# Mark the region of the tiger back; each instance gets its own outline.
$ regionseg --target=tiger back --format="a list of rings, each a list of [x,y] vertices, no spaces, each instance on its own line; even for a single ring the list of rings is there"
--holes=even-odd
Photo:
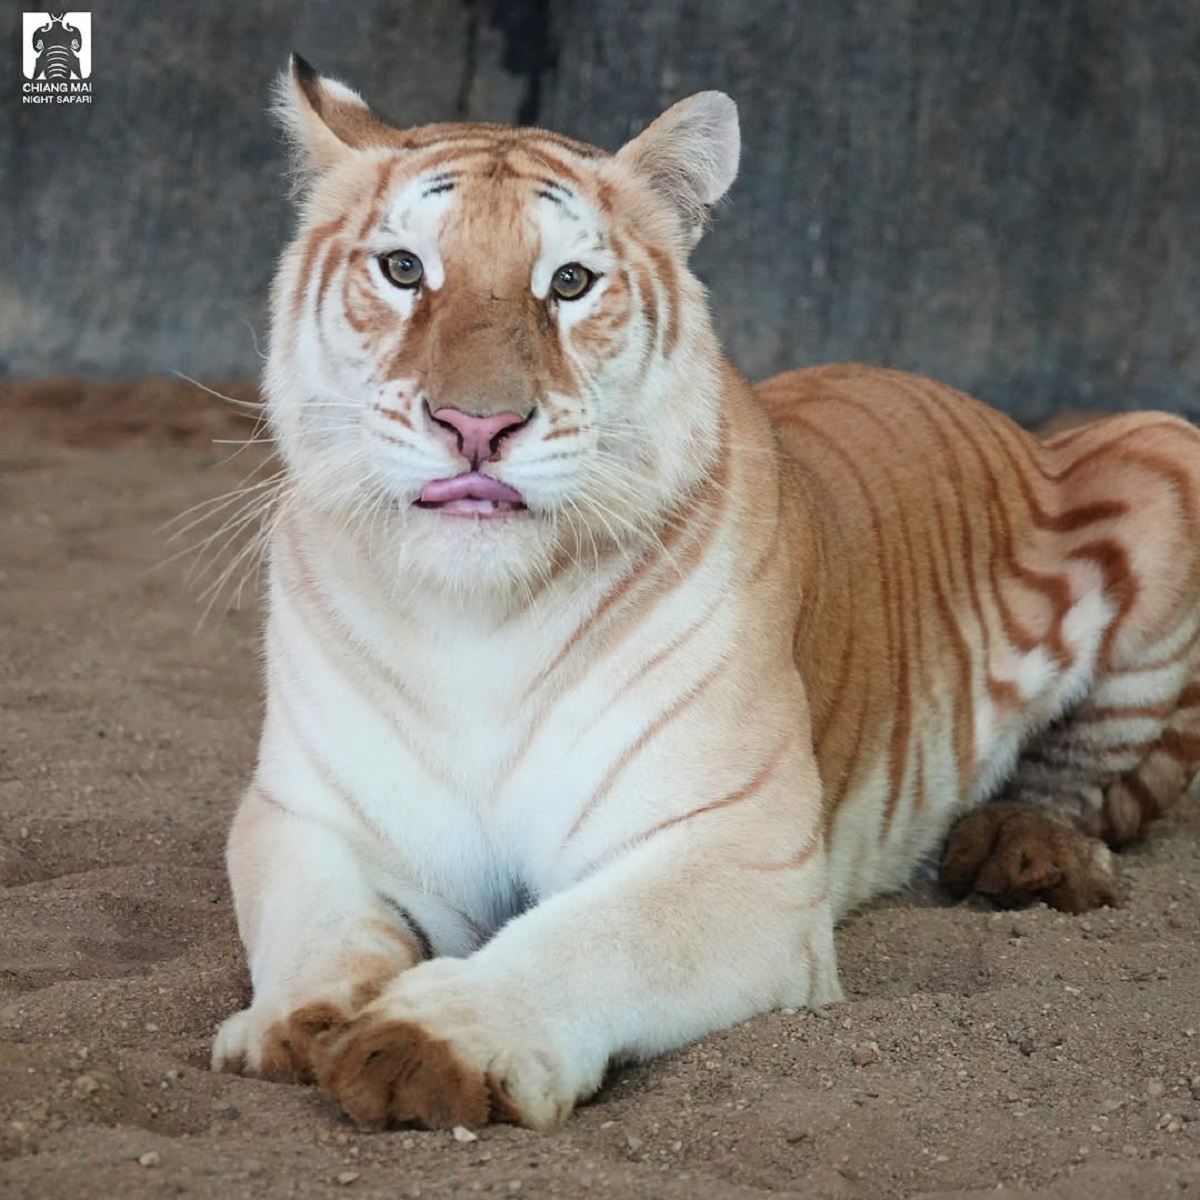
[[[1008,903],[1044,898],[1075,911],[1114,897],[1111,868],[1104,846],[1127,843],[1185,790],[1200,762],[1200,614],[1195,502],[1200,476],[1200,438],[1191,424],[1163,413],[1101,419],[1043,442],[984,404],[929,379],[861,367],[829,367],[780,375],[759,388],[821,529],[820,566],[797,627],[796,660],[808,690],[833,846],[839,912],[910,877],[914,859],[942,846],[949,818],[994,801],[956,833],[950,882],[964,892],[990,870],[985,890]],[[1037,806],[1043,821],[1019,810],[1011,847],[973,848],[1012,820],[1011,800]],[[1046,860],[1047,840],[1056,841],[1062,864]],[[1037,870],[1015,870],[1030,855]]]

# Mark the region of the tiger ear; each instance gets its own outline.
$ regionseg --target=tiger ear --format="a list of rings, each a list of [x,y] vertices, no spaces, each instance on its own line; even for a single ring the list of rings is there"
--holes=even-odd
[[[740,149],[740,136],[736,103],[720,91],[705,91],[682,100],[664,112],[641,133],[618,151],[616,158],[649,181],[656,190],[675,205],[683,219],[685,232],[693,246],[701,235],[708,209],[723,197],[736,178]]]
[[[276,84],[272,113],[281,124],[293,148],[298,173],[302,178],[328,170],[354,150],[386,144],[395,131],[366,105],[357,92],[339,81],[321,76],[306,60],[293,52],[287,71],[281,74]]]

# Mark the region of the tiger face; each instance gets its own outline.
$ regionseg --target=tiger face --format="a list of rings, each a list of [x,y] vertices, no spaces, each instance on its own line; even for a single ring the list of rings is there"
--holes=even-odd
[[[589,555],[636,547],[654,537],[713,469],[720,446],[721,359],[699,284],[686,262],[707,211],[733,182],[739,153],[736,109],[721,93],[704,93],[676,105],[614,156],[550,132],[481,125],[441,125],[402,131],[385,124],[349,88],[317,76],[298,60],[281,88],[278,109],[297,147],[303,194],[298,233],[285,253],[273,292],[272,340],[266,380],[270,418],[294,487],[305,499],[372,541],[398,573],[459,590],[521,585]]]

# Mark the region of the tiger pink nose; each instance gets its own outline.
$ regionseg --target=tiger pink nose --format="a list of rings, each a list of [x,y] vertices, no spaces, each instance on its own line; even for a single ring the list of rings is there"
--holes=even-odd
[[[458,436],[461,452],[474,465],[492,458],[496,440],[524,425],[527,419],[515,413],[509,412],[483,417],[478,417],[453,408],[442,408],[432,413],[433,418],[439,423],[452,429]]]

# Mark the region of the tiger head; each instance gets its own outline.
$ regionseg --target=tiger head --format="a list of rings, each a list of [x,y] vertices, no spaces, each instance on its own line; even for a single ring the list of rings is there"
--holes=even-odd
[[[295,59],[278,88],[277,111],[295,147],[300,211],[298,232],[285,251],[273,288],[271,344],[265,381],[269,417],[295,496],[364,535],[401,575],[458,591],[521,586],[588,555],[627,551],[656,537],[711,475],[721,448],[723,365],[701,286],[687,265],[709,209],[733,183],[740,149],[736,107],[720,92],[701,93],[675,105],[614,155],[547,131],[482,124],[442,124],[400,131],[383,121],[353,91]]]

